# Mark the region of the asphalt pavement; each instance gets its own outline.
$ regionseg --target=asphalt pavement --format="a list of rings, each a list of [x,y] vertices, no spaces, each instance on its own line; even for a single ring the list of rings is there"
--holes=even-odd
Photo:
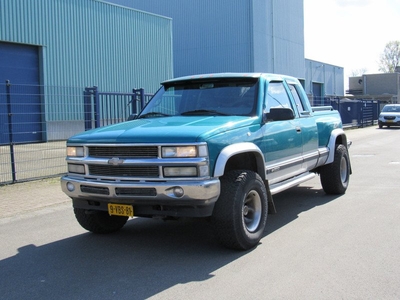
[[[346,195],[327,195],[323,192],[318,177],[274,196],[278,214],[268,216],[266,232],[259,245],[250,251],[234,251],[221,247],[214,237],[212,226],[205,220],[162,221],[157,219],[133,218],[117,233],[110,235],[96,235],[88,233],[76,222],[69,198],[62,192],[57,178],[0,186],[0,299],[66,299],[187,299],[189,294],[191,299],[371,299],[400,299],[400,287],[398,283],[400,276],[400,203],[397,196],[399,192],[400,148],[400,128],[379,129],[375,126],[346,132],[353,143],[350,150],[353,172]]]

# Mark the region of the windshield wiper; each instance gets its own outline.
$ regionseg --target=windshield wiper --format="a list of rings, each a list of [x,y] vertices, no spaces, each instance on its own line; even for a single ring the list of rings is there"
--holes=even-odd
[[[159,112],[150,112],[139,116],[139,118],[144,118],[159,117],[170,116],[170,115]]]
[[[196,110],[188,111],[181,113],[182,116],[199,115],[221,115],[225,116],[229,115],[227,114],[213,110],[207,110],[201,109],[203,110]]]

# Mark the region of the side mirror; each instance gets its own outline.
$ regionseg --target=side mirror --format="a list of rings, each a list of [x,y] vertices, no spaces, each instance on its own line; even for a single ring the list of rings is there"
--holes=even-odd
[[[271,108],[269,113],[266,114],[266,117],[267,121],[276,121],[291,120],[295,118],[294,113],[292,109],[290,108],[286,108],[280,107],[282,108]]]
[[[137,119],[138,115],[136,114],[132,114],[128,117],[127,121],[129,121]]]

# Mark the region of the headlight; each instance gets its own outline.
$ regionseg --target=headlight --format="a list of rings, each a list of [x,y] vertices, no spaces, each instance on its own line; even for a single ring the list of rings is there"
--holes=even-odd
[[[197,151],[196,146],[177,146],[175,147],[162,147],[162,157],[168,158],[183,157],[196,157],[197,155]]]
[[[84,147],[72,147],[68,146],[67,149],[67,156],[74,157],[83,157],[84,155]]]
[[[76,164],[68,164],[68,172],[70,173],[85,174],[85,170],[84,165]]]
[[[167,177],[196,177],[197,175],[197,168],[195,167],[165,167],[164,170],[164,176]]]
[[[170,158],[185,157],[189,158],[194,157],[206,157],[208,154],[207,146],[205,145],[201,145],[199,146],[170,146],[162,147],[162,157],[165,158]]]

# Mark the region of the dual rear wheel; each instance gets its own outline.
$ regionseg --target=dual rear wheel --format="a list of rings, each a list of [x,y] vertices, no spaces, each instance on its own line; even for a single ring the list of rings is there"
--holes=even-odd
[[[320,168],[320,180],[324,191],[328,194],[343,194],[346,192],[349,182],[351,172],[350,161],[348,151],[346,147],[342,144],[338,144],[335,149],[334,160],[333,162]]]

